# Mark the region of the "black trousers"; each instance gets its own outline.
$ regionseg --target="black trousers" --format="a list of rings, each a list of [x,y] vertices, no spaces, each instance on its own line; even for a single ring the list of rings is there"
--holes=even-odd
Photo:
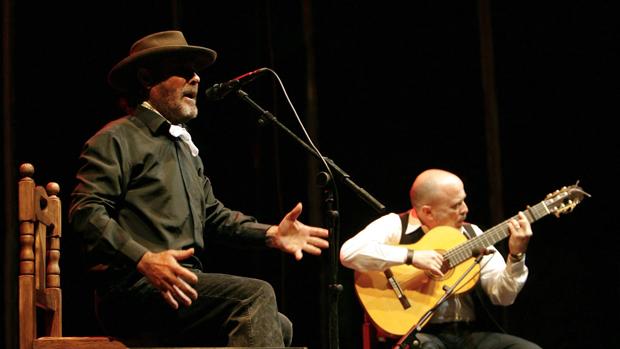
[[[216,273],[204,273],[196,269],[191,269],[198,277],[198,283],[194,286],[199,298],[188,307],[181,306],[176,310],[171,308],[163,299],[159,291],[144,277],[134,280],[130,278],[125,282],[98,289],[97,316],[106,333],[139,345],[186,346],[280,347],[290,346],[292,339],[292,323],[283,315],[278,312],[274,290],[269,283],[256,279]]]

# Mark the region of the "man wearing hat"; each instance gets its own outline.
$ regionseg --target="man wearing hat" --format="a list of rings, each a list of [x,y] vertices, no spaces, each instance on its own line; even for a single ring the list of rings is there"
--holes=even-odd
[[[305,225],[297,220],[302,208],[300,202],[277,226],[258,223],[254,218],[227,208],[215,198],[198,151],[183,124],[197,116],[196,100],[200,78],[197,73],[215,62],[216,53],[208,48],[189,45],[180,31],[165,31],[146,36],[133,44],[128,55],[111,69],[108,78],[110,85],[127,96],[132,103],[129,115],[109,123],[87,141],[80,156],[80,166],[69,212],[69,221],[84,243],[87,263],[95,281],[98,319],[108,334],[121,338],[147,340],[148,344],[196,346],[215,345],[265,347],[279,347],[292,344],[292,324],[278,309],[273,289],[267,282],[250,278],[203,272],[201,262],[195,255],[203,249],[206,235],[250,246],[265,246],[279,249],[301,259],[304,252],[317,255],[327,246],[328,230]]]

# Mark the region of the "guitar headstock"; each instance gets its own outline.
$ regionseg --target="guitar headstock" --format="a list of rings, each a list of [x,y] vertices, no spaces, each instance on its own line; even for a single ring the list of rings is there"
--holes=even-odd
[[[590,197],[591,195],[585,192],[582,188],[578,186],[579,182],[575,184],[567,187],[560,188],[561,189],[547,195],[547,196],[543,202],[549,211],[558,217],[562,214],[571,212],[583,199],[585,197]]]

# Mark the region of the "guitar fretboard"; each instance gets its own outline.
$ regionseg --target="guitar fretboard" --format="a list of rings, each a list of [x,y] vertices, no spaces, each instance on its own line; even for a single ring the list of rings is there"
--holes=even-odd
[[[513,219],[517,219],[519,215],[516,215],[491,228],[482,234],[472,238],[463,243],[458,245],[447,251],[444,257],[449,263],[449,267],[453,267],[473,257],[485,248],[494,244],[504,239],[509,236],[508,222]],[[532,223],[549,214],[550,212],[544,200],[534,206],[527,209],[524,213],[529,222]]]

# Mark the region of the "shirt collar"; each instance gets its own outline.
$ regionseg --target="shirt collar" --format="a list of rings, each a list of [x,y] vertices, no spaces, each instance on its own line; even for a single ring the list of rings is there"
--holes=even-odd
[[[154,134],[158,132],[161,128],[165,126],[165,131],[167,132],[171,123],[164,117],[154,108],[147,102],[145,101],[136,108],[134,115],[137,119],[141,120]]]

